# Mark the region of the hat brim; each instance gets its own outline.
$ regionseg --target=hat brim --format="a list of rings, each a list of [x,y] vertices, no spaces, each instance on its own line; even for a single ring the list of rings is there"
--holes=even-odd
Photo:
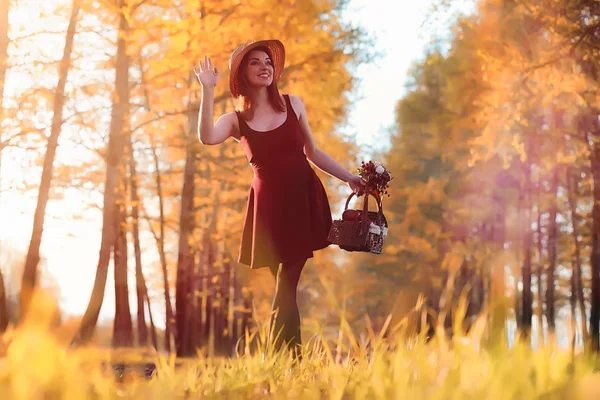
[[[278,40],[274,39],[272,40],[263,40],[253,41],[240,46],[233,51],[231,55],[229,64],[230,70],[230,92],[233,97],[236,98],[240,95],[240,82],[238,78],[239,69],[244,56],[254,49],[260,47],[265,47],[270,51],[274,68],[274,80],[275,82],[279,81],[284,69],[285,57],[285,49],[283,43]]]

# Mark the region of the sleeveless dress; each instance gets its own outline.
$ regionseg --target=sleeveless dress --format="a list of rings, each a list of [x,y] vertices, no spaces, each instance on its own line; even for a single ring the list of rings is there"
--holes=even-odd
[[[248,265],[253,269],[278,265],[284,262],[292,262],[313,257],[313,251],[327,247],[330,243],[327,238],[332,222],[331,212],[326,192],[322,183],[309,163],[304,152],[303,137],[298,119],[291,105],[289,95],[284,95],[287,111],[287,118],[283,124],[271,131],[256,131],[250,128],[241,115],[237,113],[240,131],[240,143],[253,169],[254,174],[249,193],[239,252],[238,262]]]

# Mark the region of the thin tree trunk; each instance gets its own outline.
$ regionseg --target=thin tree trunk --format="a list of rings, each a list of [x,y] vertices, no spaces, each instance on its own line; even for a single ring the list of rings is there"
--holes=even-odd
[[[30,241],[23,272],[21,291],[21,315],[26,312],[31,295],[36,283],[38,263],[44,225],[45,213],[50,191],[53,172],[53,166],[59,137],[63,122],[63,112],[65,96],[65,88],[71,63],[71,57],[81,1],[73,0],[71,16],[67,30],[65,45],[58,72],[58,83],[54,94],[53,105],[53,115],[50,134],[44,158],[42,173]]]
[[[588,343],[589,339],[586,316],[585,303],[583,288],[582,274],[581,249],[581,244],[579,240],[578,233],[579,223],[580,219],[577,213],[576,195],[578,194],[578,182],[571,170],[567,170],[567,191],[571,217],[573,227],[572,232],[574,247],[574,262],[573,275],[575,282],[576,297],[579,304],[580,312],[580,319],[582,338],[584,345]]]
[[[544,298],[543,284],[544,268],[543,245],[542,220],[542,212],[540,207],[542,203],[541,188],[541,183],[540,186],[540,195],[538,199],[537,214],[537,248],[538,252],[537,265],[538,270],[537,277],[537,292],[538,298],[536,310],[536,316],[538,320],[538,338],[542,344],[544,340],[543,328],[544,328],[543,320],[544,308],[543,310]]]
[[[125,184],[127,180],[125,165],[121,165],[119,176],[119,191],[115,213],[115,222],[118,232],[114,248],[114,273],[115,295],[115,314],[113,328],[113,338],[112,343],[113,347],[131,347],[133,344],[133,329],[129,301],[128,278],[128,260],[126,200],[124,194],[127,190]]]
[[[525,226],[525,236],[523,244],[524,258],[522,268],[522,314],[521,335],[525,340],[529,340],[531,332],[532,320],[532,297],[531,284],[532,262],[532,231],[531,227],[532,205],[532,201],[531,165],[531,161],[528,156],[525,166],[525,211],[526,215],[524,220]]]
[[[549,261],[546,278],[547,285],[546,290],[546,314],[549,333],[555,333],[555,322],[556,318],[555,313],[555,275],[557,252],[557,222],[558,206],[556,202],[556,198],[559,184],[559,179],[558,168],[554,168],[551,184],[552,205],[550,210],[548,232],[548,253]]]
[[[11,0],[5,0],[0,3],[0,121],[4,120],[4,110],[3,105],[4,89],[6,78],[8,59],[8,46],[10,41],[8,36],[9,24],[8,16],[11,5]],[[9,315],[6,292],[2,271],[0,269],[0,333],[4,332],[8,325]],[[0,197],[2,193],[1,166],[2,156],[4,145],[3,140],[2,129],[0,129]],[[2,244],[0,240],[0,254]]]
[[[510,299],[514,309],[515,321],[517,329],[517,335],[522,329],[522,307],[521,292],[519,288],[519,282],[521,271],[521,264],[522,254],[521,256],[522,247],[520,242],[524,237],[522,224],[517,224],[517,232],[514,246],[515,258],[515,262],[511,267],[511,273],[515,282],[514,289]],[[517,203],[517,221],[523,221],[523,196],[522,191],[519,192]]]
[[[225,270],[225,263],[217,263],[218,257],[223,257],[219,249],[221,247],[211,239],[211,235],[218,232],[218,223],[221,208],[220,205],[220,193],[225,190],[225,182],[222,181],[219,187],[214,186],[211,195],[212,202],[213,206],[210,224],[208,229],[207,242],[209,246],[207,256],[207,264],[211,266],[214,271],[218,270],[218,279],[214,284],[217,295],[217,304],[214,309],[215,323],[214,331],[215,339],[215,354],[223,354],[225,347],[225,338],[223,334],[226,328],[227,305],[228,297],[225,292],[226,279]],[[207,170],[207,177],[210,181],[211,175],[211,171],[209,167]],[[222,146],[221,151],[221,156],[224,156],[224,149]]]
[[[221,339],[221,346],[220,350],[222,355],[226,357],[231,355],[231,348],[229,324],[229,311],[230,289],[230,265],[227,263],[222,263],[223,272],[222,285],[222,298],[220,306],[221,314],[221,325],[219,335]]]
[[[160,243],[161,241],[158,233],[154,229],[145,209],[143,203],[140,203],[141,212],[148,225],[151,232],[156,242],[160,252]],[[169,293],[168,286],[168,275],[167,271],[166,260],[164,256],[164,249],[163,252],[163,256],[161,256],[161,264],[163,279],[163,287],[167,288],[164,292],[163,298],[168,297]],[[152,318],[152,315],[150,313],[150,301],[148,295],[147,288],[145,285],[145,296],[149,312],[149,317]],[[154,330],[154,323],[151,319],[152,332],[153,338],[153,343],[156,349],[156,333]],[[166,313],[168,313],[167,307],[171,304],[170,301],[170,296],[169,301],[165,301],[165,305]],[[167,341],[166,336],[165,339],[165,347],[169,352],[170,346],[170,340],[167,346]],[[171,329],[166,327],[165,330],[165,336],[167,335],[167,329]],[[167,317],[166,322],[169,321]],[[164,218],[162,223],[164,224]],[[169,330],[170,333],[173,330]]]
[[[492,343],[498,343],[506,340],[506,321],[508,313],[507,310],[508,307],[506,295],[505,270],[505,262],[504,255],[506,251],[505,248],[505,230],[506,208],[505,201],[499,193],[495,193],[493,198],[495,206],[495,221],[493,225],[493,241],[497,250],[498,259],[493,259],[490,287],[490,296],[487,298],[491,308],[490,339]]]
[[[166,314],[165,325],[165,335],[164,342],[165,348],[169,353],[171,350],[171,343],[172,333],[174,333],[173,312],[170,297],[170,292],[166,256],[164,248],[164,230],[165,224],[161,174],[159,168],[158,157],[156,149],[153,145],[153,153],[155,169],[155,179],[157,187],[157,193],[159,200],[159,232],[156,232],[144,207],[144,204],[140,202],[141,211],[155,240],[158,249],[161,267],[161,271],[163,278],[163,297],[165,301],[165,310]],[[147,295],[147,287],[146,290],[146,297]]]
[[[587,140],[590,145],[591,169],[593,180],[593,195],[592,224],[592,244],[591,267],[591,282],[592,290],[590,302],[591,303],[590,318],[590,328],[591,350],[597,353],[600,349],[600,146],[596,140],[600,137],[600,133],[596,132],[597,126],[595,115],[592,122],[594,140]]]
[[[150,301],[149,296],[147,290],[146,290],[144,294],[144,297],[147,305],[150,324],[151,334],[151,339],[154,349],[158,350],[158,347],[157,336],[152,314]]]
[[[211,292],[213,295],[213,299],[211,305],[211,329],[209,338],[211,338],[212,352],[213,355],[220,355],[222,343],[220,333],[222,329],[222,304],[223,300],[222,293],[222,284],[223,276],[221,267],[217,267],[214,255],[216,252],[216,245],[210,241],[207,253],[207,264],[213,272],[213,278],[211,281]]]
[[[571,320],[571,336],[572,334],[571,343],[571,348],[573,352],[575,348],[577,335],[576,334],[577,328],[576,317],[577,295],[576,275],[575,270],[575,266],[573,266],[570,282],[571,289],[571,293],[569,298],[570,302]]]
[[[174,314],[170,297],[170,292],[164,240],[165,236],[164,198],[162,188],[162,181],[158,155],[156,151],[156,147],[153,147],[153,155],[155,174],[155,179],[159,204],[159,235],[157,238],[157,242],[163,278],[164,297],[166,314],[165,335],[165,348],[169,353],[171,350],[171,340],[175,334],[175,327]]]
[[[233,297],[232,301],[233,307],[232,334],[232,338],[234,346],[238,343],[237,342],[243,334],[241,327],[241,323],[243,312],[243,301],[241,283],[240,277],[238,276],[234,267],[232,267],[233,283]]]
[[[196,130],[198,117],[199,104],[190,102],[188,110],[188,126],[187,135],[186,158],[183,176],[183,185],[181,199],[181,206],[179,224],[180,228],[177,271],[176,294],[176,326],[177,332],[184,332],[186,321],[185,319],[186,309],[189,305],[188,292],[188,288],[189,280],[193,272],[194,262],[190,241],[195,227],[195,209],[194,205],[196,165],[196,155],[198,147],[198,142]],[[183,342],[177,337],[177,356],[183,355]]]
[[[224,300],[223,291],[223,283],[224,275],[220,266],[217,273],[218,279],[214,282],[215,290],[215,301],[213,309],[214,321],[214,327],[213,331],[214,339],[214,354],[218,356],[222,356],[223,344],[222,338],[223,326],[223,298]]]
[[[203,343],[202,326],[203,303],[201,294],[202,283],[203,267],[206,262],[206,248],[194,253],[196,255],[193,270],[188,289],[189,303],[185,311],[187,324],[182,335],[183,347],[182,354],[189,355],[195,354],[195,348],[201,348]],[[203,236],[202,242],[206,244],[207,240],[207,233],[205,232]]]
[[[214,277],[214,269],[212,265],[206,262],[204,266],[204,273],[205,277],[204,280],[206,291],[205,290],[206,296],[204,304],[205,308],[204,313],[204,320],[203,333],[202,333],[206,347],[210,350],[211,341],[211,333],[213,329],[214,323],[213,312],[214,292],[214,285],[212,284]]]
[[[8,325],[9,320],[7,300],[5,285],[2,271],[0,268],[0,334],[5,332]]]
[[[244,311],[243,312],[240,326],[241,334],[245,335],[247,330],[249,332],[251,328],[252,305],[253,299],[253,295],[250,291],[245,294],[243,294],[243,298],[242,303]]]
[[[235,277],[234,270],[233,266],[229,260],[225,264],[227,271],[229,284],[227,289],[228,291],[227,314],[227,336],[229,356],[235,356],[235,339],[236,341],[234,326],[234,304],[235,282]],[[223,256],[228,257],[226,252],[224,248]]]
[[[101,244],[97,269],[93,288],[89,303],[82,319],[80,329],[74,340],[78,342],[86,342],[91,338],[94,332],[104,295],[111,251],[115,244],[117,229],[114,224],[114,213],[117,206],[115,201],[116,197],[118,169],[126,143],[123,131],[124,123],[127,116],[129,103],[128,71],[129,67],[129,59],[126,49],[126,41],[128,37],[129,26],[125,14],[126,5],[124,0],[119,0],[118,4],[119,10],[119,23],[116,60],[115,85],[117,94],[112,105],[107,156],[106,157],[107,168],[105,182],[102,235]]]
[[[146,296],[147,290],[142,268],[141,255],[141,249],[139,235],[139,210],[138,179],[135,159],[133,151],[132,140],[130,135],[129,148],[130,191],[131,203],[132,231],[134,247],[136,286],[137,306],[137,328],[138,332],[137,339],[138,346],[146,346],[148,343],[148,333],[145,319],[144,302]]]

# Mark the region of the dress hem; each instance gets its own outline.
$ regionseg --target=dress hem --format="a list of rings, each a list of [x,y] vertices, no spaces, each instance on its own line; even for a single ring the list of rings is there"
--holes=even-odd
[[[237,262],[250,267],[250,269],[255,269],[268,268],[272,264],[276,262],[278,265],[284,262],[291,262],[289,261],[281,260],[277,261],[273,261],[272,263],[257,263],[253,265],[251,262],[247,262],[242,260],[241,256],[239,256]],[[330,246],[332,243],[327,241],[326,243],[319,244],[311,250],[310,255],[307,254],[306,259],[313,258],[314,256],[314,252],[324,249]]]

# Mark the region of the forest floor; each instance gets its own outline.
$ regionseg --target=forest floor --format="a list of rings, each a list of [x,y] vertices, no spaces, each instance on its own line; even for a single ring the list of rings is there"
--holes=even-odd
[[[366,340],[359,340],[342,320],[340,336],[334,341],[326,341],[317,336],[306,341],[301,362],[294,362],[286,352],[264,353],[259,349],[237,357],[208,357],[199,352],[197,357],[184,359],[140,349],[112,350],[96,346],[72,347],[64,343],[42,311],[3,336],[0,345],[0,399],[112,399],[117,398],[140,399],[249,399],[264,398],[285,399],[534,399],[600,399],[600,376],[597,357],[584,353],[575,353],[550,344],[535,350],[520,341],[509,347],[505,345],[491,346],[483,340],[484,323],[476,323],[469,333],[461,332],[460,324],[456,325],[451,339],[438,335],[427,342],[423,336],[409,334],[402,324],[388,330],[387,334],[370,332]],[[264,343],[263,333],[259,332],[260,343]]]
[[[199,357],[191,359],[158,356],[152,361],[140,350],[137,360],[117,352],[107,358],[107,351],[94,348],[69,349],[54,340],[51,333],[33,329],[21,331],[13,337],[4,357],[0,358],[0,399],[110,399],[115,398],[148,399],[195,398],[234,399],[275,398],[320,399],[406,398],[411,399],[600,399],[600,376],[595,358],[584,354],[575,355],[568,351],[549,346],[535,350],[518,342],[511,348],[484,349],[478,339],[471,336],[456,337],[450,342],[437,338],[427,343],[419,337],[408,338],[397,337],[395,341],[375,336],[370,345],[358,344],[351,335],[333,348],[316,339],[307,345],[302,362],[294,363],[286,353],[248,355],[237,358]],[[135,358],[135,349],[127,353]]]

